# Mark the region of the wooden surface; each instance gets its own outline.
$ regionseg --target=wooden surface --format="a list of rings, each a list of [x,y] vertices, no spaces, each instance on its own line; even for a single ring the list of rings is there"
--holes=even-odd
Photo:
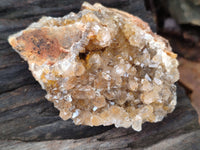
[[[192,107],[188,98],[183,88],[179,84],[177,89],[178,95],[178,104],[176,110],[170,114],[161,122],[153,124],[149,123],[144,123],[142,132],[136,132],[132,129],[116,128],[114,126],[102,127],[75,126],[71,120],[63,121],[58,115],[58,111],[54,108],[52,103],[48,102],[44,97],[45,93],[34,79],[28,69],[27,63],[23,61],[15,51],[11,48],[7,42],[7,36],[25,28],[31,23],[38,20],[42,16],[63,16],[72,11],[78,12],[83,1],[75,0],[1,0],[0,5],[0,149],[6,150],[9,149],[51,149],[61,150],[68,149],[142,149],[144,148],[153,149],[161,147],[164,149],[183,149],[184,145],[188,149],[193,148],[188,146],[192,141],[194,150],[197,148],[200,140],[200,130],[197,119],[197,115]],[[98,0],[100,1],[89,0],[90,3],[99,2],[107,6],[121,9],[138,16],[149,23],[155,32],[155,26],[150,13],[146,11],[142,0]],[[185,139],[189,139],[185,143],[181,141]],[[171,141],[172,145],[167,145]]]
[[[151,146],[143,148],[136,148],[130,147],[127,143],[122,140],[121,142],[114,139],[109,140],[105,141],[97,141],[95,136],[95,139],[87,138],[87,140],[85,139],[76,141],[74,140],[63,140],[49,141],[26,143],[28,142],[10,141],[0,141],[0,146],[3,148],[0,150],[9,150],[7,149],[14,150],[22,150],[26,149],[37,150],[43,149],[41,150],[60,150],[77,149],[86,150],[90,149],[95,150],[97,149],[104,150],[112,149],[117,150],[121,149],[124,150],[129,150],[133,149],[138,150],[199,150],[200,144],[199,140],[200,138],[200,131],[194,131],[186,134],[182,134],[178,136],[167,139],[164,140]],[[80,144],[75,144],[78,142]]]

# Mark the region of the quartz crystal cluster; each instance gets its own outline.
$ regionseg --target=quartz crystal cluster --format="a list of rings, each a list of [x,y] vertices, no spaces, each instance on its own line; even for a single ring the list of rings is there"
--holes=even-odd
[[[77,14],[71,13],[61,18],[43,17],[37,22],[32,24],[25,30],[19,32],[9,37],[9,42],[16,51],[20,54],[22,58],[28,62],[30,70],[35,78],[47,92],[46,98],[53,103],[56,108],[60,111],[60,117],[65,120],[72,119],[76,125],[80,124],[94,126],[104,125],[105,126],[113,124],[117,127],[123,127],[127,128],[131,126],[135,131],[140,131],[141,127],[144,122],[157,122],[162,120],[166,115],[174,110],[176,103],[176,87],[174,84],[179,78],[179,74],[177,69],[178,63],[176,59],[176,55],[171,50],[168,41],[152,32],[147,24],[138,18],[120,10],[105,7],[100,4],[91,5],[87,2],[83,3],[81,11]]]

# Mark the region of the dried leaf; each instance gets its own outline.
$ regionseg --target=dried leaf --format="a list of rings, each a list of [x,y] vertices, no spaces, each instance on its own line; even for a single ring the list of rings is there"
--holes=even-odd
[[[192,104],[194,108],[195,108],[198,113],[199,117],[199,124],[200,122],[200,89],[200,63],[196,62],[194,62],[187,60],[183,58],[181,58],[180,60],[179,58],[180,67],[179,65],[180,77],[180,82],[183,84],[192,91],[192,94],[190,95]]]

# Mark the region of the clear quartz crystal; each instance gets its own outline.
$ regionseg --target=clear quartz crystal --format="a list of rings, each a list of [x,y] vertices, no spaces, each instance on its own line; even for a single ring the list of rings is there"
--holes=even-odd
[[[174,83],[179,79],[179,74],[177,69],[178,63],[176,59],[176,55],[172,52],[167,40],[153,33],[147,24],[138,18],[120,10],[105,7],[100,4],[91,5],[85,2],[80,12],[76,14],[72,13],[61,18],[43,17],[37,22],[30,25],[27,29],[20,32],[9,37],[9,42],[13,47],[24,59],[28,61],[29,67],[36,79],[47,92],[46,98],[53,103],[56,108],[60,111],[60,116],[65,120],[72,118],[74,123],[94,126],[115,124],[116,127],[131,127],[137,131],[141,131],[143,122],[157,122],[162,120],[166,115],[174,110],[176,103],[176,89]]]

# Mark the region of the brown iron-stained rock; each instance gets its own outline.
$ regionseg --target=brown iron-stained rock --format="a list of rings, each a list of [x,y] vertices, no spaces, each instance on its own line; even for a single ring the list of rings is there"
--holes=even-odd
[[[176,87],[174,84],[179,78],[179,74],[177,69],[178,63],[176,59],[176,54],[173,53],[167,41],[163,38],[151,32],[149,25],[136,17],[125,12],[110,8],[107,8],[99,4],[91,5],[85,2],[82,6],[82,10],[78,14],[72,13],[61,18],[43,17],[37,22],[30,25],[27,29],[20,32],[9,37],[9,42],[13,47],[29,64],[29,68],[36,79],[47,92],[46,98],[54,103],[55,107],[60,110],[60,116],[65,120],[72,118],[75,124],[81,124],[93,126],[115,124],[116,127],[128,127],[132,126],[135,130],[140,131],[143,122],[157,122],[162,120],[166,115],[174,110],[176,103]]]

